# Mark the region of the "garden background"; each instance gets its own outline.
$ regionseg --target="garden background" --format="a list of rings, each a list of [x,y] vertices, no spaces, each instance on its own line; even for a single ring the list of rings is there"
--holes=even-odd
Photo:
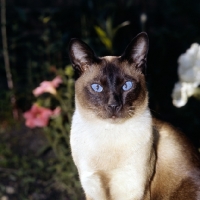
[[[143,31],[148,33],[150,44],[147,67],[147,83],[150,98],[149,103],[153,115],[171,123],[184,132],[199,149],[200,147],[200,103],[198,96],[190,98],[185,106],[177,108],[173,105],[171,96],[174,85],[179,79],[177,72],[178,65],[177,60],[194,42],[200,43],[200,0],[194,0],[78,0],[74,1],[70,0],[1,0],[1,29],[6,28],[6,33],[1,31],[0,60],[0,200],[7,200],[52,200],[65,200],[82,199],[83,193],[80,188],[75,169],[71,160],[68,144],[68,136],[71,116],[73,112],[74,76],[70,64],[67,49],[70,39],[76,37],[82,39],[94,49],[97,55],[103,56],[108,55],[120,55],[134,36]],[[23,113],[30,109],[34,102],[45,107],[53,109],[60,105],[61,111],[59,117],[51,118],[47,127],[41,128],[26,128]],[[50,81],[58,76],[62,78],[62,83],[57,90],[58,97],[47,93],[37,99],[32,92],[44,80]],[[8,65],[4,63],[6,56],[9,60],[10,72],[13,85],[8,86]],[[6,15],[3,16],[4,1],[6,5]],[[3,45],[3,41],[7,43],[7,53]],[[3,20],[6,16],[6,27]]]

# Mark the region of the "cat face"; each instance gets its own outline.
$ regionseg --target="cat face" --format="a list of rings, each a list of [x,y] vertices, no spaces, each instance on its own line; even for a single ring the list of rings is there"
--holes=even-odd
[[[83,110],[84,114],[95,116],[102,119],[117,120],[125,120],[143,111],[147,106],[147,93],[145,83],[144,72],[148,47],[148,39],[146,33],[142,33],[132,40],[132,41],[126,49],[123,55],[118,57],[115,56],[97,57],[91,49],[86,44],[79,40],[73,39],[70,44],[69,51],[71,61],[76,73],[79,75],[75,85],[76,101],[76,105]]]

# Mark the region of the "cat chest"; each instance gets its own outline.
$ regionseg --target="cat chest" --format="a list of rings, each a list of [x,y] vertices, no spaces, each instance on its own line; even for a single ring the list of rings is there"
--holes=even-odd
[[[142,135],[148,133],[143,132],[139,134],[132,130],[123,129],[110,127],[97,127],[83,128],[79,130],[75,127],[72,126],[71,137],[71,142],[72,154],[75,162],[77,166],[82,167],[80,166],[86,165],[96,170],[109,170],[122,167],[130,164],[133,165],[137,165],[137,162],[140,162],[139,158],[143,159],[144,157],[145,151],[149,151],[150,140],[146,140]]]
[[[116,142],[116,138],[113,142],[111,138],[110,140],[95,142],[90,146],[88,143],[85,147],[85,151],[87,151],[87,152],[84,157],[86,158],[84,160],[88,162],[88,165],[95,169],[105,170],[109,170],[121,167],[123,165],[129,160],[130,161],[133,156],[134,153],[131,147],[131,144],[124,141],[120,141],[120,140]]]
[[[78,137],[78,138],[74,135],[72,134],[71,139],[72,149],[72,153],[75,160],[77,160],[77,163],[81,163],[78,165],[82,165],[82,163],[86,163],[93,168],[103,168],[107,169],[109,168],[116,167],[120,164],[119,163],[123,162],[124,158],[127,157],[128,152],[127,152],[124,147],[125,145],[119,138],[119,142],[116,141],[116,137],[113,142],[113,138],[108,136],[96,137],[97,138],[87,136],[83,137]]]
[[[72,125],[71,136],[71,141],[72,155],[79,172],[81,183],[85,191],[94,199],[100,200],[111,199],[115,200],[128,199],[141,199],[146,182],[146,178],[149,170],[150,151],[152,143],[149,131],[145,130],[140,131],[135,128],[135,132],[131,127],[124,129],[117,128],[112,126],[110,127],[103,126],[94,128],[82,126],[80,130],[80,122],[78,127]]]

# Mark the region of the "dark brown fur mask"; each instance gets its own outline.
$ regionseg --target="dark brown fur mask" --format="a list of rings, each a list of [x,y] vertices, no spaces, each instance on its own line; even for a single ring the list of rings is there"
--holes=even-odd
[[[76,96],[76,105],[88,114],[91,113],[95,114],[98,118],[115,120],[120,119],[120,120],[132,117],[136,114],[143,112],[146,108],[148,99],[147,94],[144,74],[148,49],[148,38],[146,33],[140,33],[135,37],[127,47],[122,55],[118,57],[114,56],[97,57],[90,47],[79,39],[71,39],[69,46],[69,53],[73,68],[78,76],[75,86]]]

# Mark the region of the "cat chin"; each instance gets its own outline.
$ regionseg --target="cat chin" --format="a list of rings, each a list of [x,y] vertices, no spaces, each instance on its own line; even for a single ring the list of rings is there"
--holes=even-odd
[[[130,115],[128,111],[124,111],[115,113],[103,112],[105,111],[101,112],[98,113],[87,110],[86,112],[89,113],[90,118],[94,120],[96,117],[96,119],[105,121],[106,120],[107,122],[114,123],[122,123],[130,119],[131,118],[135,118],[138,113],[137,110],[132,111]]]
[[[131,118],[130,117],[128,118],[124,117],[110,116],[109,117],[107,116],[108,117],[96,116],[101,120],[106,121],[112,124],[121,124],[127,120]]]
[[[112,124],[120,124],[126,121],[126,119],[124,118],[118,118],[114,117],[116,118],[108,118],[107,121]]]

